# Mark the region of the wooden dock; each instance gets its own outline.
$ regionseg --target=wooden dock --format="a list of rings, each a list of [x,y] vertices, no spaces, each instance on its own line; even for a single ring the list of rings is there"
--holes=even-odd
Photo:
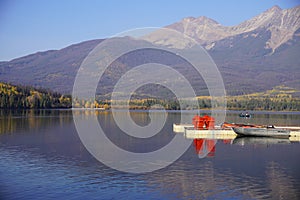
[[[236,138],[237,134],[232,130],[231,129],[227,130],[221,129],[218,126],[216,130],[196,130],[192,124],[173,124],[173,132],[178,133],[183,133],[186,138],[191,139],[201,138],[206,139],[219,139],[223,140],[228,139],[232,139]],[[291,130],[289,140],[292,141],[296,142],[300,142],[300,127],[286,127],[280,126],[282,127],[275,127],[278,128],[284,128],[289,129]]]

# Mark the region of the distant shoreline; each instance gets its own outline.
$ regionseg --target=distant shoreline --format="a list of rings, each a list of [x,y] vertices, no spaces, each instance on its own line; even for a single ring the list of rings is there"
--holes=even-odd
[[[37,108],[26,108],[14,109],[0,108],[0,111],[56,111],[54,110],[61,111],[104,111],[109,112],[113,111],[111,109],[91,108]],[[246,111],[251,114],[273,114],[277,113],[284,114],[300,114],[300,111],[289,111],[269,110],[238,110],[226,109],[225,113],[226,112],[233,113],[237,113],[246,112]],[[191,113],[199,111],[206,112],[211,112],[212,110],[216,112],[223,112],[223,110],[217,109],[213,109],[185,110],[164,110],[155,109],[150,111],[157,111],[155,112],[163,111],[173,113],[185,112],[186,113]],[[130,112],[146,112],[150,110],[151,109],[129,109]],[[116,111],[128,111],[125,109],[116,109]]]
[[[163,109],[168,110],[189,110],[193,110],[199,107],[203,110],[210,110],[213,106],[217,111],[219,105],[221,108],[225,100],[222,98],[215,98],[212,104],[212,96],[198,96],[197,101],[192,104],[187,100],[182,100],[180,103],[176,98],[172,99],[159,98],[155,97],[135,98],[129,101],[118,101],[116,105],[114,101],[97,98],[91,99],[82,99],[74,98],[70,95],[62,94],[45,89],[37,89],[32,87],[22,86],[17,86],[0,82],[0,109],[82,109],[89,110],[87,109],[109,110],[112,104],[118,107],[118,109],[127,109],[128,105],[130,110],[144,110],[165,108]],[[227,110],[248,111],[268,111],[287,112],[300,111],[300,97],[293,96],[294,89],[287,87],[279,86],[264,93],[257,93],[235,96],[226,96]]]

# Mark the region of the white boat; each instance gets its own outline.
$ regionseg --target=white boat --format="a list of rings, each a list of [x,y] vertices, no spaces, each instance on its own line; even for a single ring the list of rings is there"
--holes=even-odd
[[[270,127],[261,128],[253,127],[232,127],[233,131],[239,135],[242,136],[249,136],[270,137],[285,138],[289,138],[290,134],[290,130],[286,129],[283,129],[275,128],[272,126]]]

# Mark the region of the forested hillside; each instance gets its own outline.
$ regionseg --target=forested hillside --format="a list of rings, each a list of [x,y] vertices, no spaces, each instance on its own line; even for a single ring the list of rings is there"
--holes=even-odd
[[[11,109],[12,108],[16,109],[20,108],[24,109],[29,108],[69,108],[72,106],[71,95],[63,95],[59,93],[44,89],[36,89],[32,87],[24,86],[17,86],[5,83],[0,82],[0,108],[7,108]]]

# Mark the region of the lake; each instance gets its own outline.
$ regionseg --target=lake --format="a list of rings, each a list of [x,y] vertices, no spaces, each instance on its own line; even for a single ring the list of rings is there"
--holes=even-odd
[[[126,135],[116,124],[111,111],[96,111],[98,121],[108,138],[121,148],[136,153],[145,153],[155,151],[163,147],[176,137],[182,137],[183,141],[188,140],[191,144],[176,161],[165,167],[149,173],[127,173],[113,169],[101,163],[88,152],[77,133],[71,110],[34,110],[12,111],[0,110],[0,199],[300,199],[300,143],[296,141],[290,142],[277,142],[265,144],[258,141],[239,143],[229,139],[215,141],[201,138],[194,139],[185,139],[183,134],[177,135],[172,131],[172,124],[180,122],[180,112],[168,112],[166,122],[162,129],[157,135],[147,138],[136,138]],[[264,112],[253,112],[253,118],[247,119],[238,117],[239,112],[229,111],[226,116],[226,122],[300,126],[300,113]],[[144,126],[149,123],[150,117],[146,111],[133,111],[129,114],[137,124]],[[77,111],[76,115],[85,118],[94,114],[93,111]],[[194,112],[186,112],[185,115],[193,116]],[[123,157],[113,157],[121,162]],[[87,125],[86,134],[89,135],[89,129]],[[104,154],[113,152],[100,152]],[[202,114],[209,111],[201,111]],[[158,111],[155,115],[161,115]]]

